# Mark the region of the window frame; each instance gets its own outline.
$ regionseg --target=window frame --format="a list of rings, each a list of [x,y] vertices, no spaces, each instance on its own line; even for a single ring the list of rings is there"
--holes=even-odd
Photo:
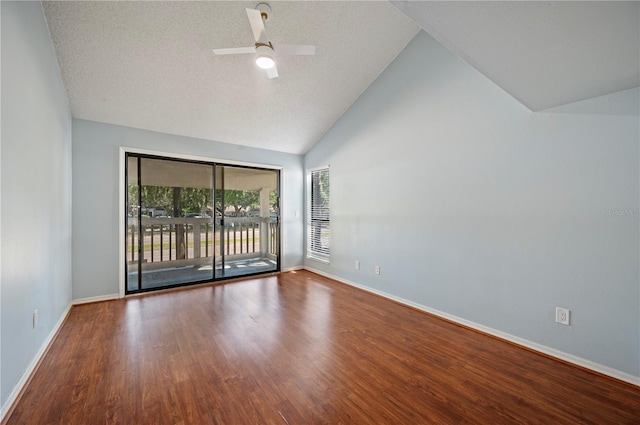
[[[331,202],[330,181],[330,169],[329,165],[312,168],[306,171],[307,177],[307,183],[306,187],[307,191],[306,226],[306,258],[329,264],[330,262],[331,240],[331,219],[330,206]],[[328,185],[328,197],[326,200],[326,205],[314,204],[314,176],[321,178],[321,173],[326,173],[326,181]],[[324,236],[312,236],[317,232],[321,232],[325,234]],[[324,242],[327,246],[319,246]]]

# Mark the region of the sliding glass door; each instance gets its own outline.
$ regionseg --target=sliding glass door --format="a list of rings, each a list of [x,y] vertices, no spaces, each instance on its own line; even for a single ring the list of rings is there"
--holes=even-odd
[[[126,293],[132,293],[187,284],[275,271],[279,270],[279,171],[268,170],[132,154],[128,154],[126,162],[126,257]]]
[[[225,278],[279,270],[279,200],[278,171],[232,166],[216,166],[216,204],[217,238],[221,243],[220,254],[216,257],[215,278]]]

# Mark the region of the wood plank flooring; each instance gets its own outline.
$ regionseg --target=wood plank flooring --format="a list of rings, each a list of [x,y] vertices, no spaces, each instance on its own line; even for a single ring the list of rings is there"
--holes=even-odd
[[[305,271],[220,285],[211,285],[75,307],[7,423],[12,424],[239,424],[243,425],[378,424],[640,424],[640,388],[566,364]]]

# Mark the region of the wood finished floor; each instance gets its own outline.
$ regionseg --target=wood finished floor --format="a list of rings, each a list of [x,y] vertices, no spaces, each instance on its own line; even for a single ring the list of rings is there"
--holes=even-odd
[[[244,425],[373,424],[640,424],[640,389],[543,356],[308,272],[300,271],[260,279],[187,289],[74,307],[7,424],[240,424]]]

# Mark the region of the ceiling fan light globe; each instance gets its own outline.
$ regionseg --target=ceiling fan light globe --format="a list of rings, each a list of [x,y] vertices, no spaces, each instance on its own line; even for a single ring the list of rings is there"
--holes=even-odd
[[[256,64],[259,68],[266,69],[270,69],[275,66],[275,62],[273,56],[273,51],[270,45],[256,43]]]
[[[271,56],[267,55],[258,55],[256,59],[256,64],[259,68],[264,69],[269,69],[274,67],[275,66],[275,62],[273,58]]]

